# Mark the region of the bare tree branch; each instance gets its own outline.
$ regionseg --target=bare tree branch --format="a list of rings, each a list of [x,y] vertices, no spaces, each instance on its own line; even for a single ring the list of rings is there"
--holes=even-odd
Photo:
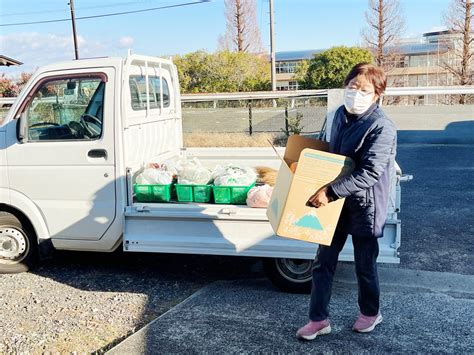
[[[365,13],[365,17],[367,22],[367,29],[362,33],[367,46],[371,49],[374,54],[376,64],[383,67],[387,71],[393,68],[397,60],[398,52],[396,46],[399,36],[404,32],[404,20],[402,15],[402,11],[399,0],[368,0],[368,9]]]
[[[453,45],[451,46],[452,58],[455,60],[446,60],[442,63],[442,67],[453,75],[456,79],[458,85],[471,85],[473,81],[472,78],[472,69],[471,69],[473,54],[472,44],[474,41],[472,34],[473,8],[471,0],[452,0],[450,7],[444,17],[447,26],[450,32],[456,36],[453,40]],[[464,104],[466,99],[466,95],[460,95],[459,100],[459,104]]]
[[[219,48],[236,51],[260,53],[263,49],[261,38],[256,15],[256,0],[225,0],[226,33],[219,38]]]

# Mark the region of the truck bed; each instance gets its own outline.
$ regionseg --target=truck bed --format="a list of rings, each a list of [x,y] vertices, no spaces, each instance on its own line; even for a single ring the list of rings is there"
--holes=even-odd
[[[264,257],[304,259],[313,259],[317,249],[317,244],[275,236],[266,216],[266,209],[251,208],[247,206],[188,203],[134,203],[126,208],[125,216],[124,249],[131,252],[150,252]],[[277,169],[281,163],[272,148],[194,148],[187,151],[187,157],[197,157],[204,165],[212,167],[218,164],[231,163],[245,164],[251,166],[265,165]],[[390,263],[399,263],[397,250],[400,239],[400,221],[393,216],[387,221],[384,236],[379,241],[380,247],[379,262]],[[350,237],[339,257],[341,261],[353,261],[353,248]],[[282,156],[284,149],[279,149]]]

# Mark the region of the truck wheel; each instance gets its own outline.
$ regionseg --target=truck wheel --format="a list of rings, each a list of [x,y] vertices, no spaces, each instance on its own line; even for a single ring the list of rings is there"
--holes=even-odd
[[[38,247],[34,234],[28,227],[21,223],[17,217],[10,213],[0,211],[0,273],[18,273],[30,270],[38,261]]]
[[[293,293],[310,293],[311,289],[312,273],[312,260],[291,259],[283,258],[265,258],[263,261],[264,269],[267,276],[275,286],[283,291]]]

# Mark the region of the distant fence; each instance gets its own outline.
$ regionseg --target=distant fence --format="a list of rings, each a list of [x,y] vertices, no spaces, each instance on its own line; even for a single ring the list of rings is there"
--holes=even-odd
[[[243,132],[250,134],[261,132],[290,134],[293,129],[298,128],[302,133],[311,134],[318,133],[322,127],[327,111],[327,102],[328,90],[303,90],[297,91],[234,93],[206,94],[198,94],[182,95],[183,121],[183,129],[184,133],[199,132],[220,132],[224,133]],[[382,105],[402,121],[401,125],[406,127],[405,120],[406,116],[411,122],[418,117],[425,123],[426,118],[421,109],[426,101],[421,98],[435,97],[437,103],[439,97],[451,97],[455,95],[474,95],[474,87],[469,86],[459,87],[452,87],[416,87],[388,88],[383,98]],[[469,109],[462,109],[460,114],[464,116],[469,113]],[[432,118],[436,116],[438,110],[429,110]],[[439,114],[446,115],[450,110],[441,109]],[[421,108],[415,110],[415,105]],[[452,106],[443,106],[447,108]]]
[[[296,91],[279,91],[203,94],[185,94],[181,96],[183,115],[183,131],[187,133],[200,131],[205,132],[244,132],[250,134],[262,132],[290,134],[293,129],[301,129],[301,133],[318,133],[322,126],[327,112],[327,102],[328,90],[300,90]],[[450,112],[447,105],[437,105],[431,107],[440,107],[440,110],[409,109],[429,102],[421,98],[434,97],[451,97],[455,95],[474,95],[474,86],[451,86],[449,87],[397,87],[387,88],[382,104],[388,110],[399,116],[403,126],[406,115],[410,121],[419,116],[423,116],[421,112],[429,111],[433,118],[438,114],[445,115]],[[16,98],[0,98],[0,122],[10,106]],[[463,109],[461,114],[465,116],[471,111]]]

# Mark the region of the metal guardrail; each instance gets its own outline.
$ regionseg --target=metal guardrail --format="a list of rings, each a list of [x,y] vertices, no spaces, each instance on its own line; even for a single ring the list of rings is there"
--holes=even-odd
[[[182,103],[193,102],[219,101],[224,100],[230,101],[245,100],[274,99],[285,98],[292,99],[314,97],[326,97],[328,92],[327,88],[322,90],[306,90],[284,91],[238,92],[240,93],[209,93],[187,94],[180,95]],[[474,86],[439,86],[435,87],[388,87],[383,96],[400,96],[423,95],[447,95],[470,94],[474,94]],[[0,98],[0,107],[6,105],[11,105],[15,101],[16,97],[9,97],[7,98]]]
[[[314,97],[326,97],[328,90],[324,89],[325,90],[306,90],[284,91],[272,91],[250,92],[226,93],[210,93],[188,94],[181,95],[181,102],[203,102],[219,100],[220,101],[252,100],[275,99],[290,99]]]
[[[16,99],[16,97],[1,97],[0,100],[0,107],[4,106],[5,105],[9,105],[13,104],[13,103]]]
[[[328,89],[320,90],[306,90],[284,91],[241,92],[237,93],[212,93],[184,94],[180,96],[183,103],[192,102],[203,102],[228,100],[226,101],[245,100],[272,99],[286,98],[284,99],[292,99],[314,97],[327,97]],[[435,87],[390,87],[386,89],[384,96],[400,96],[433,95],[446,95],[469,94],[474,94],[474,86],[439,86]]]

